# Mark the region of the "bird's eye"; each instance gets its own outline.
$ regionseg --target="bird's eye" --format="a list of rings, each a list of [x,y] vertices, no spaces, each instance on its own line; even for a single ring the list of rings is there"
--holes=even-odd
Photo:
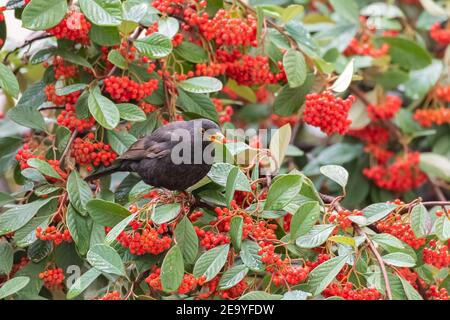
[[[203,128],[201,128],[200,131],[202,135],[204,134],[206,130]]]

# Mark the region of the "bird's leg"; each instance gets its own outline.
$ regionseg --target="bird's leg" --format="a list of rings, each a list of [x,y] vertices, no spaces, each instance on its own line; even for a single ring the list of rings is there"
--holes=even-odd
[[[164,202],[174,202],[175,198],[176,199],[174,194],[173,192],[169,190],[164,188],[160,188],[160,194],[163,199],[164,199]]]

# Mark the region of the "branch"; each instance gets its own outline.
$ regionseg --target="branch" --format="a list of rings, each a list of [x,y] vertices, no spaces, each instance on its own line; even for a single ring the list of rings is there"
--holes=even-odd
[[[78,131],[76,130],[74,130],[71,136],[63,153],[60,158],[60,167],[62,168],[64,164],[65,158],[66,158],[73,143],[75,139],[78,134]]]
[[[7,53],[3,60],[4,65],[5,64],[8,62],[10,55],[11,55],[21,49],[22,49],[36,41],[53,37],[53,35],[45,34],[43,35],[38,36],[35,38],[31,39],[24,42],[24,44]]]

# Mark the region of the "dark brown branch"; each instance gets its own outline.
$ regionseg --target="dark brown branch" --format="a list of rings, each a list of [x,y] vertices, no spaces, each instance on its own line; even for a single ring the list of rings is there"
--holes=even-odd
[[[30,45],[34,42],[40,40],[49,38],[54,36],[52,35],[44,34],[32,39],[25,41],[24,44],[7,53],[3,60],[4,65],[5,64],[9,61],[9,57],[13,54],[21,49],[25,48],[25,47]]]
[[[74,141],[78,134],[78,131],[76,130],[74,130],[71,136],[63,153],[60,158],[60,167],[62,168],[64,165],[65,159],[68,155],[71,147]]]

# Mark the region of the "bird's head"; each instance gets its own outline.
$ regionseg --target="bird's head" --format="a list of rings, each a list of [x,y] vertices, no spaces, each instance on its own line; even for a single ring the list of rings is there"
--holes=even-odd
[[[199,125],[195,127],[198,127],[202,136],[204,142],[216,142],[222,144],[226,143],[225,142],[225,137],[221,131],[220,127],[214,122],[210,120],[204,119],[197,119],[199,120],[194,120],[199,123],[197,124]]]

